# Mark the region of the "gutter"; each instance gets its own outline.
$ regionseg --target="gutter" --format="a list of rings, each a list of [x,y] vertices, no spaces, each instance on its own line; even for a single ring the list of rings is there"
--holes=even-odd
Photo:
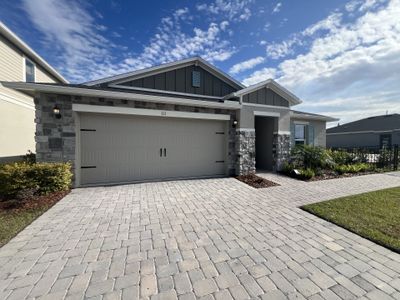
[[[305,120],[315,120],[329,122],[333,122],[338,121],[341,119],[320,115],[322,116],[317,116],[309,114],[297,114],[291,111],[290,116],[292,117],[290,118]]]
[[[37,92],[83,96],[100,97],[105,98],[120,99],[138,101],[143,101],[161,103],[180,105],[226,109],[241,109],[241,103],[234,101],[225,101],[221,102],[197,100],[185,98],[175,98],[163,96],[148,95],[142,94],[123,92],[99,90],[95,89],[65,86],[19,82],[0,82],[3,86],[17,90],[27,92]]]

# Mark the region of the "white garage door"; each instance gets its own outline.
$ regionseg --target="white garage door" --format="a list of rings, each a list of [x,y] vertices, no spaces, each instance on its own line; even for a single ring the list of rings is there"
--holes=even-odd
[[[81,145],[81,184],[117,183],[147,180],[213,176],[226,174],[226,121],[210,120],[198,120],[179,118],[171,118],[83,113],[80,115]]]

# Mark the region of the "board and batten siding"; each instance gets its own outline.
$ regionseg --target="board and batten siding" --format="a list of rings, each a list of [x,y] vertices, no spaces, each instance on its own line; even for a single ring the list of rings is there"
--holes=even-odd
[[[7,158],[26,154],[28,150],[35,152],[35,142],[34,140],[35,126],[34,120],[35,116],[34,105],[32,97],[12,89],[6,88],[0,84],[0,161]],[[10,41],[0,34],[0,81],[15,81],[20,82],[25,81],[24,67],[25,61],[23,52],[13,45]],[[57,82],[52,76],[35,63],[36,74],[36,82]]]
[[[262,88],[260,89],[245,95],[243,95],[243,103],[261,104],[273,106],[278,106],[289,107],[289,102],[285,99],[270,89],[266,88]]]
[[[238,90],[199,66],[188,66],[173,70],[122,83],[118,84],[120,85],[143,88],[161,90],[185,93],[221,97],[236,91]],[[200,72],[200,87],[192,87],[192,72],[196,71]]]

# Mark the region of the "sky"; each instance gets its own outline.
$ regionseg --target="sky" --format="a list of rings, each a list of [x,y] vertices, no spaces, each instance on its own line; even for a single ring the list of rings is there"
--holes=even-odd
[[[293,109],[324,114],[339,118],[341,124],[365,117],[390,113],[400,113],[400,0],[309,0],[305,1],[235,0],[138,1],[96,0],[89,1],[79,0],[1,0],[0,20],[4,23],[71,82],[78,83],[199,55],[247,86],[271,78],[276,80],[304,101]]]

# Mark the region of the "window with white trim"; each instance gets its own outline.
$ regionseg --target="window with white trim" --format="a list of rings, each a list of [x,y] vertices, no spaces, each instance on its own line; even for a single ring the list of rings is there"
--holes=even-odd
[[[25,81],[28,82],[35,82],[35,64],[31,61],[29,59],[25,58]]]
[[[295,145],[302,145],[306,144],[306,125],[302,124],[295,124],[295,136],[294,141],[295,139]]]

